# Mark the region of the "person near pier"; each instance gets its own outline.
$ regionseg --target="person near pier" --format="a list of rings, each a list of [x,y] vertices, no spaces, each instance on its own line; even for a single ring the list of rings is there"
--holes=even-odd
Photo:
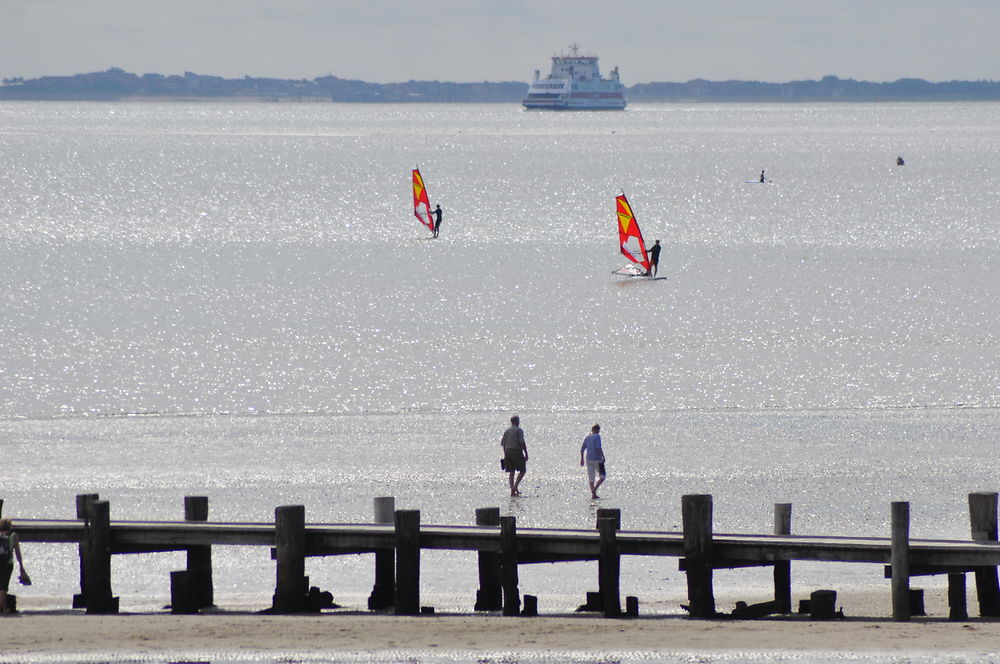
[[[526,472],[526,463],[528,459],[528,453],[524,433],[520,426],[519,416],[515,415],[510,418],[511,426],[505,431],[501,439],[501,445],[504,455],[504,468],[509,475],[510,496],[519,496],[519,486]]]
[[[11,519],[0,519],[0,613],[5,614],[11,613],[12,609],[8,605],[9,582],[12,575],[15,557],[20,570],[20,582],[25,585],[30,585],[31,581],[24,567],[22,555],[17,534],[13,531]]]
[[[600,433],[601,428],[599,424],[594,424],[591,429],[591,434],[585,437],[580,452],[580,466],[586,466],[589,485],[593,499],[598,499],[597,489],[602,485],[606,478],[605,461]]]
[[[441,224],[442,216],[442,211],[440,205],[437,205],[432,213],[434,217],[433,237],[437,238],[439,234],[439,229]]]
[[[654,245],[650,248],[649,255],[650,269],[646,272],[646,276],[655,277],[658,271],[658,265],[661,248],[660,241],[656,239]]]

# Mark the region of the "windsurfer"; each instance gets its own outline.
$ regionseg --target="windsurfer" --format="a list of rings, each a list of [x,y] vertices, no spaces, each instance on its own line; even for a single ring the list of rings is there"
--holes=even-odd
[[[437,238],[439,234],[439,229],[441,224],[442,216],[442,211],[440,205],[436,205],[435,210],[431,213],[434,217],[433,237]]]
[[[580,466],[586,466],[590,490],[592,495],[592,499],[598,499],[597,490],[606,479],[604,464],[605,460],[600,433],[600,424],[594,424],[591,429],[591,434],[585,437],[580,452]]]
[[[661,247],[659,240],[655,240],[654,244],[649,251],[649,257],[650,269],[645,274],[645,276],[656,276],[658,269],[658,264]]]
[[[526,462],[529,458],[523,430],[519,425],[519,417],[515,415],[510,418],[511,426],[505,431],[501,439],[501,444],[504,454],[504,467],[509,476],[510,496],[520,496],[518,488],[526,472]],[[517,476],[515,481],[515,471]]]
[[[899,156],[897,159],[896,163],[900,166],[905,165],[905,162],[902,156]]]
[[[765,170],[762,170],[761,172],[759,181],[762,183],[765,183],[766,181],[765,174]]]

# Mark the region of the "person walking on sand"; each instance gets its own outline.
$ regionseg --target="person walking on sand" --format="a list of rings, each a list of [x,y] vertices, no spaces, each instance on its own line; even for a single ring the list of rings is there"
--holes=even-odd
[[[591,429],[591,434],[585,437],[580,454],[580,466],[586,465],[589,485],[593,499],[598,499],[597,489],[602,485],[606,478],[606,474],[604,466],[605,458],[603,451],[599,424],[594,424]]]
[[[10,579],[12,575],[15,556],[20,569],[20,580],[23,585],[30,585],[31,581],[24,567],[22,556],[17,535],[12,528],[12,523],[10,519],[0,519],[0,614],[8,614],[13,611],[8,605],[8,593]]]
[[[515,415],[510,418],[511,426],[505,431],[501,439],[501,445],[504,455],[504,467],[509,476],[510,496],[520,496],[518,488],[526,472],[526,463],[528,459],[528,453],[524,433],[520,426],[519,417]],[[515,471],[517,476],[515,480]]]
[[[440,205],[436,205],[435,210],[431,213],[434,217],[433,235],[434,239],[438,237],[442,218],[442,211]]]

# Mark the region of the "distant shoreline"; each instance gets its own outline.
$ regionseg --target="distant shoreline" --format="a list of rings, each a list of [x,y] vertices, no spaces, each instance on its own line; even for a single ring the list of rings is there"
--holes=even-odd
[[[117,67],[105,71],[65,76],[46,76],[32,79],[16,78],[3,79],[0,89],[0,100],[43,101],[105,101],[174,100],[195,101],[246,100],[261,102],[392,103],[520,103],[527,93],[529,85],[518,81],[462,83],[439,81],[410,81],[398,83],[377,83],[339,78],[333,75],[301,80],[247,77],[232,79],[186,72],[182,75],[132,74]],[[641,83],[624,88],[628,103],[769,102],[859,102],[1000,101],[1000,80],[930,82],[922,79],[910,78],[887,82],[872,82],[826,76],[821,79],[774,83],[758,81],[713,81],[698,79],[682,82],[657,82]]]

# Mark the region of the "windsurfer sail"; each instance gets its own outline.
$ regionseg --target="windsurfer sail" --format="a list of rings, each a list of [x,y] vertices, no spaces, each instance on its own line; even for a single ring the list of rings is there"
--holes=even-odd
[[[434,228],[434,221],[431,214],[431,210],[428,195],[421,175],[418,168],[414,168],[412,172],[413,202],[415,216],[420,222],[433,232]]]
[[[615,271],[613,273],[628,276],[639,276],[648,275],[650,270],[650,262],[643,237],[629,203],[624,193],[616,197],[617,218],[621,253],[635,264]]]

